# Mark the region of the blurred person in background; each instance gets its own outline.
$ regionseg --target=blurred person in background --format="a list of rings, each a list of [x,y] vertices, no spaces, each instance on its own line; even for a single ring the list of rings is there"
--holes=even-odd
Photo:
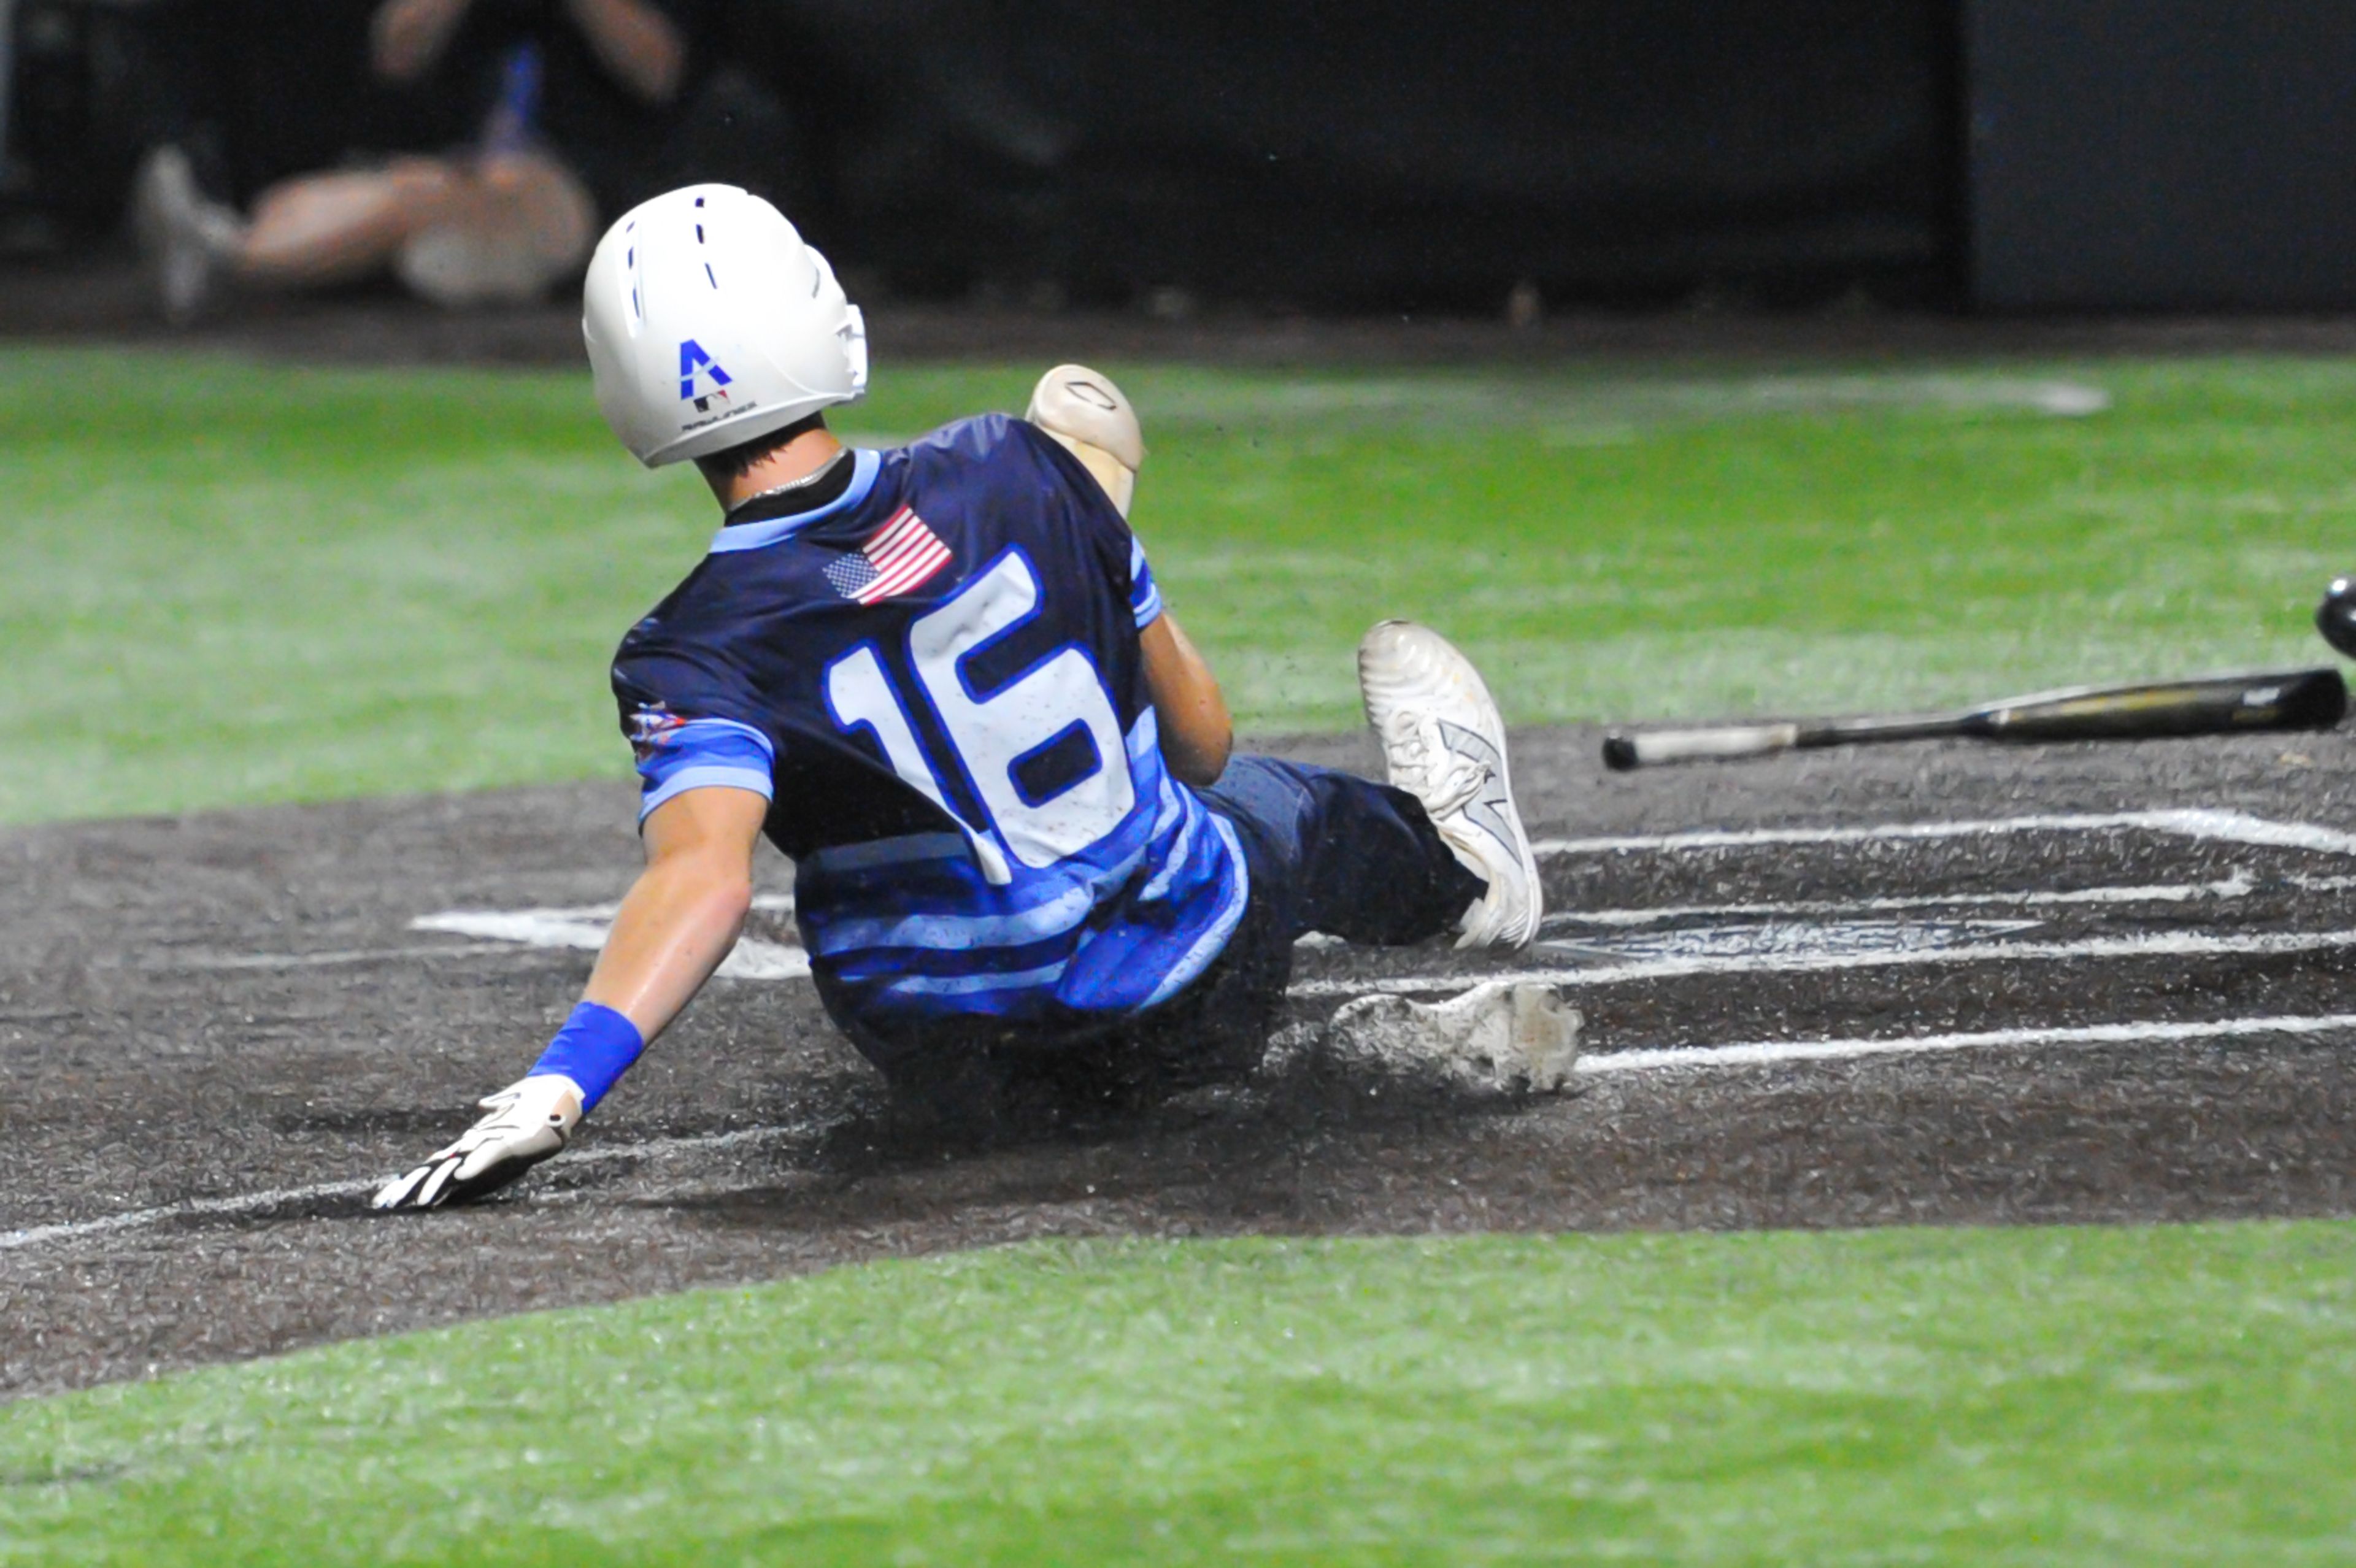
[[[134,219],[166,319],[182,324],[201,315],[226,284],[267,290],[335,286],[391,271],[417,294],[450,307],[529,302],[579,272],[603,211],[618,211],[665,182],[699,18],[691,0],[383,0],[369,22],[370,70],[399,101],[417,142],[458,150],[294,176],[262,190],[247,215],[206,195],[178,146],[156,147],[143,163],[134,189]]]

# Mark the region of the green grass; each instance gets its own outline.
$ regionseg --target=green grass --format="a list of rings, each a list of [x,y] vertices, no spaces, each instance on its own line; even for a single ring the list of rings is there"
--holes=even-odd
[[[0,1408],[0,1561],[97,1563],[1603,1562],[1975,1564],[2346,1563],[2356,1550],[2356,1226],[2308,1223],[2139,1229],[1035,1245],[410,1336]]]
[[[2222,360],[1990,369],[1279,375],[1120,366],[1153,446],[1137,517],[1173,604],[1220,667],[1245,724],[1265,731],[1355,722],[1350,651],[1365,623],[1388,613],[1428,618],[1475,652],[1515,720],[1675,716],[1965,699],[2041,684],[2318,656],[2303,617],[2356,522],[2356,362]],[[16,348],[0,355],[0,653],[11,674],[17,745],[0,750],[0,822],[553,780],[623,773],[603,676],[618,634],[695,561],[713,517],[691,473],[641,474],[605,435],[578,375],[311,368],[183,356]],[[885,367],[874,399],[842,421],[853,430],[904,435],[975,408],[1020,406],[1030,369]],[[2101,388],[2112,406],[2087,418],[2056,418],[2027,404],[2040,377]]]

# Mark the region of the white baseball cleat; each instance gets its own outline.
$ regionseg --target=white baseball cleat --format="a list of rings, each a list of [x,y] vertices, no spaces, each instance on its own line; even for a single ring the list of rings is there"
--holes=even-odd
[[[451,1144],[430,1157],[424,1163],[387,1182],[374,1196],[371,1206],[377,1210],[422,1209],[473,1200],[500,1188],[566,1147],[583,1115],[583,1092],[570,1077],[560,1074],[530,1075],[477,1103],[488,1114]]]
[[[1490,981],[1447,1001],[1428,1005],[1395,994],[1358,997],[1339,1009],[1328,1025],[1318,1047],[1328,1062],[1345,1071],[1355,1068],[1440,1082],[1454,1087],[1509,1093],[1558,1093],[1570,1087],[1578,1061],[1581,1016],[1550,986],[1509,980]]]
[[[1430,627],[1392,619],[1373,626],[1358,646],[1358,671],[1365,713],[1384,750],[1388,783],[1415,795],[1458,859],[1489,885],[1486,893],[1462,916],[1457,947],[1524,946],[1535,937],[1544,908],[1537,869],[1510,789],[1503,720],[1478,671],[1460,651]]]

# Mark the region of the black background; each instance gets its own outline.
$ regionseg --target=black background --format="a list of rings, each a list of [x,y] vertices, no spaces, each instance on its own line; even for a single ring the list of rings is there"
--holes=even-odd
[[[1497,309],[1516,283],[1536,283],[1549,304],[1811,306],[1844,297],[2008,309],[2335,307],[2355,303],[2356,9],[2282,0],[1603,0],[1474,8],[1404,2],[1269,7],[1217,0],[1126,8],[1050,0],[669,0],[690,19],[699,64],[679,122],[602,195],[704,177],[744,182],[778,199],[864,293],[1117,305],[1189,299],[1343,312]],[[138,150],[166,138],[188,144],[220,194],[246,200],[273,178],[370,154],[446,147],[476,106],[380,89],[365,69],[366,0],[21,0],[10,165],[0,198],[77,236],[112,232]]]
[[[978,0],[718,0],[701,14],[693,124],[670,148],[671,179],[730,177],[775,196],[853,277],[930,296],[980,291],[1118,304],[1173,287],[1202,297],[1331,309],[1494,307],[1522,279],[1558,297],[1647,303],[1716,286],[1772,301],[1823,296],[1858,283],[1918,293],[1950,274],[1956,251],[1953,18],[1941,0],[1676,0],[1475,8],[1406,3],[1269,8],[1217,0],[1136,7]],[[163,138],[189,143],[221,194],[246,199],[273,178],[375,151],[444,144],[450,117],[376,87],[364,62],[368,0],[177,0],[125,9],[65,0],[24,0],[15,133],[19,192],[91,228],[113,222],[138,148]]]

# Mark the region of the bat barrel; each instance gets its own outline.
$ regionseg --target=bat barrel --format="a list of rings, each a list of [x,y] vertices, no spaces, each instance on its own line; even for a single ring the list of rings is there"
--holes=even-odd
[[[2155,738],[2265,730],[2328,729],[2339,722],[2347,709],[2347,688],[2337,670],[2329,668],[2248,673],[2129,687],[2072,690],[2021,699],[1984,710],[1975,731],[1992,739],[2017,741]]]

